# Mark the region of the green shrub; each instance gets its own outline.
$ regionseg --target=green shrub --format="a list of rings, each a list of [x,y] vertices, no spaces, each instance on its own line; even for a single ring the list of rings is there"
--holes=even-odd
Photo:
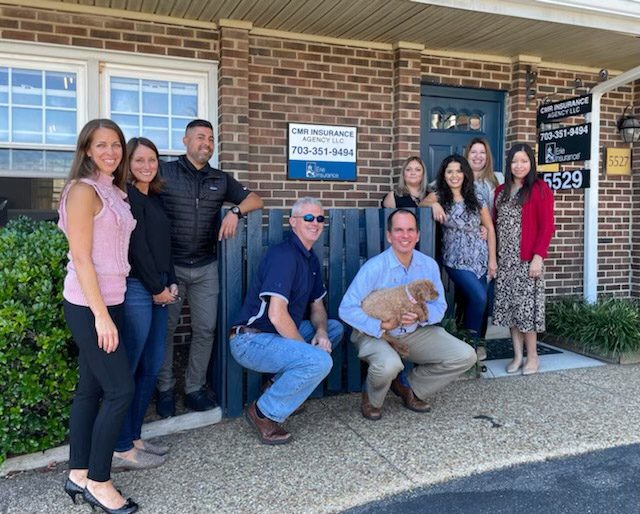
[[[10,454],[22,454],[53,447],[63,441],[67,435],[70,406],[77,378],[75,351],[64,319],[62,307],[62,290],[65,271],[67,244],[64,236],[52,222],[36,222],[22,217],[0,230],[0,385],[0,464]]]
[[[548,303],[546,315],[547,332],[565,338],[582,345],[588,350],[619,356],[626,353],[640,350],[640,303],[632,300],[610,298],[601,300],[595,304],[587,304],[582,300],[566,298]]]

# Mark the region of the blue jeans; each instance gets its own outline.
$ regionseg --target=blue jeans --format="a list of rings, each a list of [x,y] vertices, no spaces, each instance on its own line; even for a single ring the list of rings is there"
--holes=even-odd
[[[237,362],[244,367],[258,372],[275,374],[274,383],[257,401],[259,409],[270,419],[277,422],[282,422],[302,404],[329,373],[333,364],[331,355],[319,347],[284,338],[275,333],[246,333],[237,335],[230,340],[230,350]],[[334,349],[343,338],[344,328],[338,320],[328,320],[328,336]],[[300,335],[309,343],[315,334],[315,330],[309,321],[304,320],[299,328]]]
[[[464,296],[464,327],[472,332],[475,337],[480,337],[487,303],[487,298],[488,284],[486,278],[486,274],[479,278],[471,271],[456,269],[445,266],[445,269],[448,275],[454,283],[456,287]]]
[[[167,328],[168,308],[154,304],[151,293],[146,289],[138,279],[128,277],[124,305],[124,324],[120,339],[127,353],[131,370],[134,376],[135,386],[135,394],[125,419],[114,451],[123,452],[132,448],[134,440],[140,439],[142,424],[154,390],[159,371],[164,359],[165,343]]]

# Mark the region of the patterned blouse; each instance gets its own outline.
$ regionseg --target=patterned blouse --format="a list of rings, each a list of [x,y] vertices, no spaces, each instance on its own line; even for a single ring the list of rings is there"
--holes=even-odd
[[[445,266],[455,269],[471,271],[479,278],[487,273],[488,253],[487,241],[480,239],[480,211],[470,212],[463,201],[455,203],[446,211],[447,219],[443,226],[443,236],[442,240],[443,254],[443,262]],[[479,196],[478,201],[482,207],[487,207],[486,202]]]

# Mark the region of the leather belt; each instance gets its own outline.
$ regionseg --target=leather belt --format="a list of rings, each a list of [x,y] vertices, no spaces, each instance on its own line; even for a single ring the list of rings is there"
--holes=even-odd
[[[249,333],[259,333],[262,331],[261,330],[247,326],[239,325],[241,326],[235,326],[230,329],[228,338],[229,340],[233,339],[236,335],[240,334]]]

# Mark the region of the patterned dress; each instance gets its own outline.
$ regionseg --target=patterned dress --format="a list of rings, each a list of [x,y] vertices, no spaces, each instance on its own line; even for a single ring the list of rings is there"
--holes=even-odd
[[[545,328],[545,294],[544,269],[540,278],[534,279],[529,277],[529,262],[520,260],[521,222],[521,208],[513,195],[505,204],[500,204],[501,197],[506,191],[502,191],[498,198],[497,225],[497,247],[498,269],[495,290],[494,317],[493,322],[498,326],[515,327],[522,332],[543,332]]]

